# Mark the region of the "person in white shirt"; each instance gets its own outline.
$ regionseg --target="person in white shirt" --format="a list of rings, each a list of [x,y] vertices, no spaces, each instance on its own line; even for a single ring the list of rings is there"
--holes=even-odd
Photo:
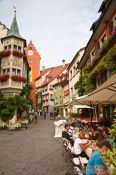
[[[81,131],[79,134],[79,137],[75,139],[74,146],[74,155],[72,156],[76,157],[81,156],[82,157],[86,157],[88,160],[89,158],[85,152],[86,148],[90,146],[92,144],[90,143],[92,142],[88,141],[85,143],[83,143],[83,138],[84,140],[85,136],[84,132]]]

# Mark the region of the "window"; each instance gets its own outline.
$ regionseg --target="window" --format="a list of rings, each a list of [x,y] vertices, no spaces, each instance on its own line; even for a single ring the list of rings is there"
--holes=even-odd
[[[95,51],[95,55],[98,55],[100,51],[100,43],[98,42],[94,50]]]
[[[10,74],[10,68],[7,68],[7,74]]]
[[[28,62],[31,63],[32,63],[32,59],[28,59]]]
[[[103,43],[107,41],[106,33],[104,34],[103,35],[100,41],[100,46],[101,48],[103,44],[105,44]]]
[[[11,45],[8,45],[8,50],[11,50]]]
[[[16,75],[16,69],[12,69],[12,75]]]
[[[76,69],[74,65],[73,70],[73,75],[74,77],[76,73]]]
[[[91,53],[90,56],[91,54],[91,60],[92,62],[95,55],[95,48],[94,48]]]
[[[14,45],[13,48],[15,50],[17,50],[17,45]]]
[[[21,71],[22,70],[17,69],[17,75],[20,75]]]
[[[72,69],[70,72],[70,81],[72,78]]]
[[[97,77],[96,80],[97,87],[98,87],[104,83],[107,79],[107,71],[105,71]]]
[[[71,88],[71,96],[73,96],[73,88]]]
[[[109,25],[109,30],[111,36],[114,26],[116,26],[116,14],[112,20]]]
[[[6,69],[4,69],[2,70],[3,74],[6,74]]]
[[[4,46],[4,50],[7,50],[7,46]]]
[[[21,48],[22,47],[18,46],[18,51],[22,52],[21,51]]]

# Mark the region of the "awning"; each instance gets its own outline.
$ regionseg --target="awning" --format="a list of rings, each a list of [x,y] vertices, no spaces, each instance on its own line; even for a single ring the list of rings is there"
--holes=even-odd
[[[94,108],[86,105],[74,105],[75,108],[79,109],[92,108],[92,109]]]
[[[92,105],[97,104],[116,104],[116,74],[114,75],[105,82],[98,88],[91,93],[87,95],[75,98],[75,101],[73,101],[73,104],[79,104],[90,105],[94,104]]]

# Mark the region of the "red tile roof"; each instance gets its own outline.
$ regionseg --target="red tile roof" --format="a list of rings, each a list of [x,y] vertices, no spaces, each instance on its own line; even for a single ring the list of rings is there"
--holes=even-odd
[[[37,80],[47,73],[53,68],[51,67],[52,68],[48,68],[40,72],[40,75],[35,79]]]
[[[61,73],[69,66],[69,64],[65,64],[65,66],[59,65],[61,66],[53,67],[46,69],[42,72],[41,72],[39,76],[36,80],[43,76],[44,75],[49,71],[50,71],[48,75],[47,76],[47,77],[43,83],[42,83],[41,87],[45,86],[52,81]]]

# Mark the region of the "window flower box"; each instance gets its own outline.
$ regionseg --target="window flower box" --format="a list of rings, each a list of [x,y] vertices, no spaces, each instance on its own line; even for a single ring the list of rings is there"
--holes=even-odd
[[[3,74],[1,75],[0,76],[0,81],[3,82],[8,80],[10,76],[7,74]]]
[[[12,80],[22,82],[26,82],[26,78],[24,77],[19,76],[15,75],[12,75]]]
[[[17,50],[13,50],[12,53],[14,56],[23,57],[24,57],[24,53],[21,52]]]
[[[2,50],[4,51],[0,51],[0,58],[4,57],[8,57],[10,55],[11,51],[9,50]]]

